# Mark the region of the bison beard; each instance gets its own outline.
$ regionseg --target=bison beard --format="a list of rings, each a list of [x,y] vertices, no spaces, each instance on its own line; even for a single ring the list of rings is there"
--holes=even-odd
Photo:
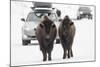
[[[45,16],[43,21],[39,24],[36,30],[36,36],[40,46],[40,50],[42,51],[43,57],[43,61],[46,61],[47,59],[47,53],[48,55],[48,60],[51,60],[51,54],[53,47],[54,40],[56,36],[56,32],[57,32],[55,24],[50,20],[49,20],[47,16]]]
[[[63,55],[63,59],[67,58],[66,57],[66,55],[68,55],[68,58],[73,57],[72,46],[74,38],[75,32],[75,28],[74,23],[70,20],[68,16],[65,16],[65,17],[61,23],[59,27],[59,33],[58,31],[59,35],[63,49],[64,53]],[[69,54],[67,54],[67,53],[68,53]]]

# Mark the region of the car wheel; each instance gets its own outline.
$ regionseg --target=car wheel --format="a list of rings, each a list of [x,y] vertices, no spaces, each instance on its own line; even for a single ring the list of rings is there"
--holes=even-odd
[[[84,16],[80,16],[80,19],[84,18],[82,17]]]
[[[32,40],[27,40],[28,43],[32,42],[30,41]]]
[[[30,40],[22,40],[22,44],[24,45],[28,45],[30,42]]]
[[[77,20],[79,20],[79,17],[77,17]]]
[[[79,16],[78,15],[77,20],[80,20],[81,18],[81,16]]]
[[[92,16],[89,18],[92,19]]]
[[[88,19],[92,19],[91,15],[90,17],[89,15]]]
[[[60,43],[60,39],[56,39],[56,44],[59,44]]]

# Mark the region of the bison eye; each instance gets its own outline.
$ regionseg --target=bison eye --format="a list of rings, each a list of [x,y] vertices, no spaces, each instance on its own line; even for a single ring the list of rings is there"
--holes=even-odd
[[[43,28],[43,24],[40,24],[40,27]]]
[[[52,24],[53,29],[55,26],[55,24]]]
[[[75,23],[71,22],[70,25],[73,25]]]

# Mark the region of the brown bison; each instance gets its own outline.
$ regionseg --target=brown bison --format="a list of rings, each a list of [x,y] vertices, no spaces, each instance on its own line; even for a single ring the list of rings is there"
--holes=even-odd
[[[66,57],[66,55],[68,55],[68,58],[73,57],[72,46],[74,38],[75,32],[75,28],[74,23],[70,20],[68,16],[65,16],[61,23],[60,24],[58,31],[61,42],[63,48],[64,54],[63,55],[63,59],[67,58]],[[68,53],[69,54],[67,54],[67,53]]]
[[[44,15],[43,20],[37,27],[36,32],[36,36],[40,46],[40,50],[42,51],[43,57],[43,61],[46,61],[47,59],[47,53],[48,55],[48,60],[51,60],[51,54],[53,47],[54,41],[56,37],[57,31],[56,26],[53,21],[51,21],[46,15],[45,17]]]

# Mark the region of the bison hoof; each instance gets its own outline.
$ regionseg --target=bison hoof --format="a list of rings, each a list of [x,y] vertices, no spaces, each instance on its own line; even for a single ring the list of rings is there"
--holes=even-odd
[[[51,61],[51,58],[47,59],[50,61]]]
[[[73,57],[73,55],[70,56]]]
[[[66,57],[63,57],[63,59],[66,59]]]
[[[68,56],[68,59],[70,59],[70,56]]]
[[[66,59],[66,56],[63,56],[63,59]]]
[[[46,61],[46,59],[43,59],[43,61]]]

